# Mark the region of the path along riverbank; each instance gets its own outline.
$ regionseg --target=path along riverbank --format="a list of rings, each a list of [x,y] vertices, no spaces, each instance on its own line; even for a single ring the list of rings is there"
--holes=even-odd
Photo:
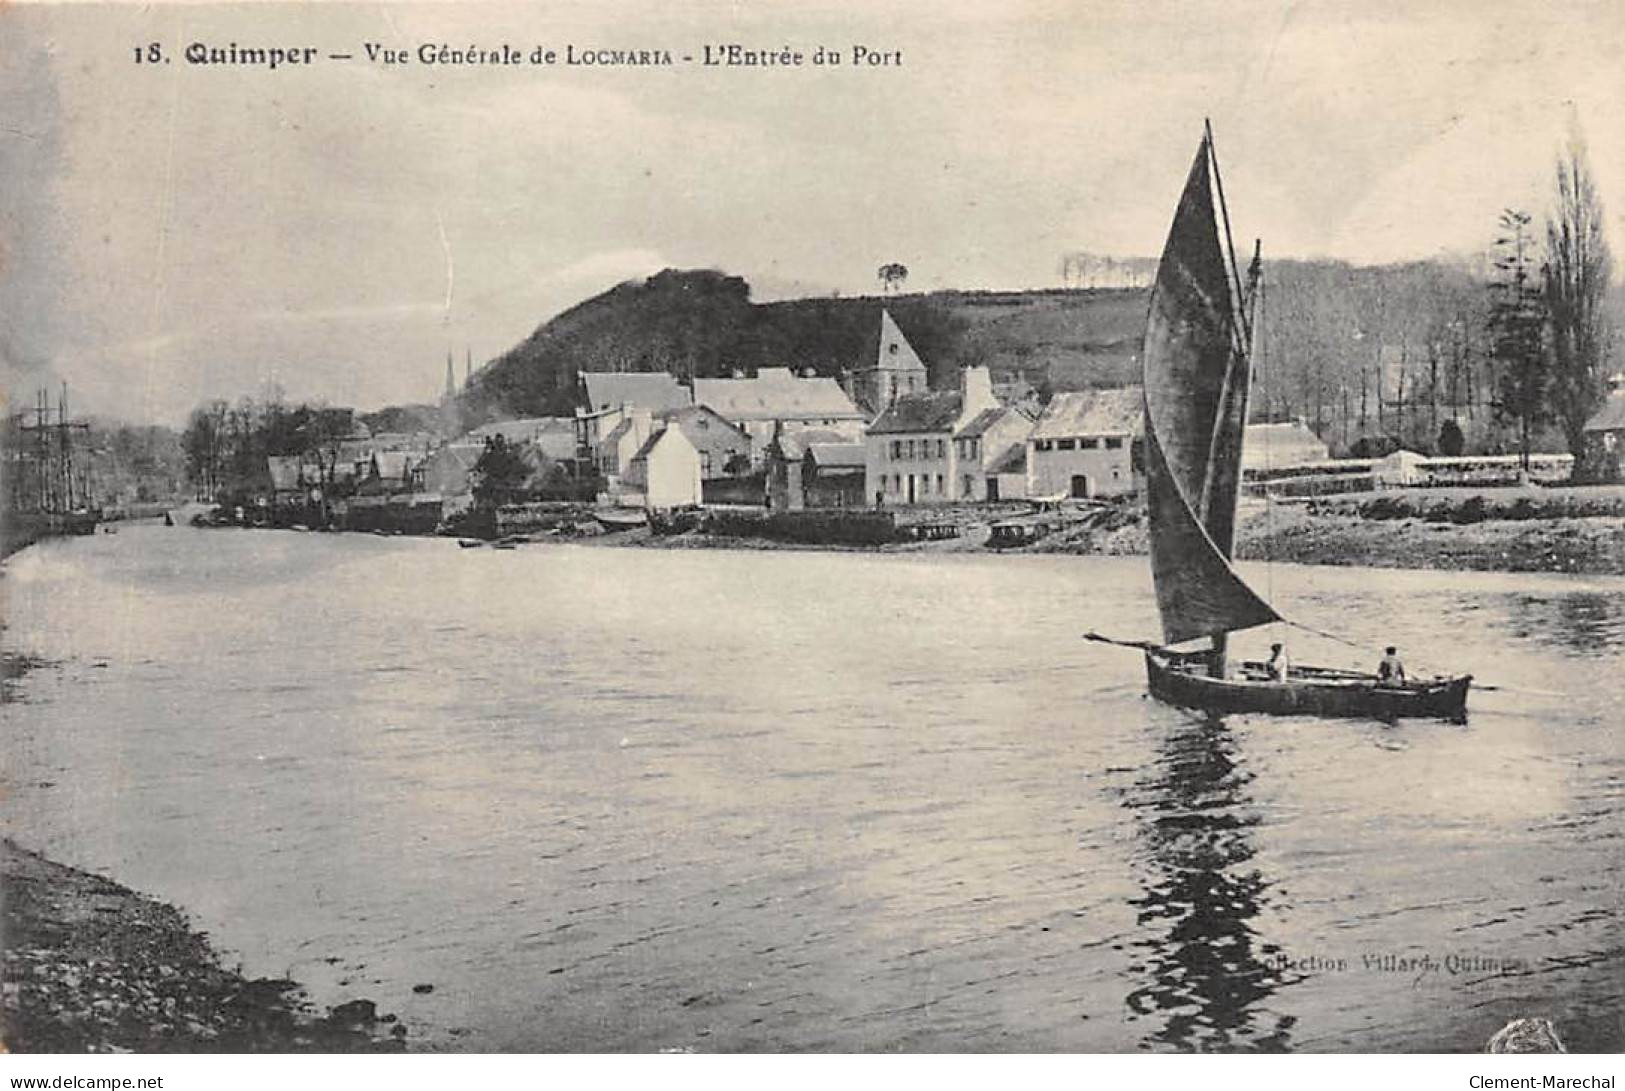
[[[319,1014],[311,1009],[295,981],[248,978],[224,966],[204,935],[193,930],[180,911],[98,876],[50,861],[7,840],[0,840],[0,888],[4,902],[0,933],[0,1045],[12,1053],[149,1052],[373,1052],[403,1049],[407,1030],[391,1015],[379,1017],[371,1001],[357,1000]]]

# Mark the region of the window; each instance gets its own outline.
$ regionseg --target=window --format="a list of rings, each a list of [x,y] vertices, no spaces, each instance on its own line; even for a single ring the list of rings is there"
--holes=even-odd
[[[1080,441],[1082,449],[1096,449],[1099,445],[1099,440],[1095,438],[1085,438]]]
[[[710,477],[712,468],[712,460],[710,451],[705,451],[701,453],[701,468],[703,477]]]
[[[915,456],[915,441],[911,439],[906,442],[907,459],[913,460]]]
[[[946,457],[945,448],[945,440],[939,439],[936,444],[937,450],[937,457],[940,459]]]
[[[1076,443],[1074,439],[1063,439],[1056,442],[1058,450],[1071,450],[1075,449]]]
[[[971,475],[964,475],[962,478],[962,497],[968,499],[972,499],[974,490],[973,483],[973,479]]]
[[[891,444],[891,456],[893,460],[900,460],[902,457],[902,441],[893,440]]]
[[[1108,437],[1105,441],[1106,448],[1114,450],[1122,448],[1122,437]]]
[[[1051,441],[1047,440],[1038,440],[1034,442],[1036,451],[1046,452],[1051,450]]]
[[[944,493],[944,476],[940,473],[936,475],[936,491],[940,496]]]

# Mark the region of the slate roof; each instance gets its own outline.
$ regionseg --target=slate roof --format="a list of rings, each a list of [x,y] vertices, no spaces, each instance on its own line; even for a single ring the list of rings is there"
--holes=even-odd
[[[826,468],[862,468],[866,466],[866,452],[864,444],[842,443],[827,443],[815,442],[807,445],[807,453],[818,466]]]
[[[695,379],[694,384],[694,402],[708,406],[730,421],[794,419],[862,420],[863,416],[834,378],[796,378],[787,368],[764,368],[752,379]]]
[[[580,377],[585,387],[590,410],[598,411],[626,406],[649,409],[656,412],[683,407],[692,403],[693,399],[688,389],[680,385],[671,374],[663,372],[636,373],[632,372],[617,372],[607,373],[581,372]]]
[[[1001,406],[985,410],[979,414],[956,433],[956,438],[977,438],[983,435],[996,423],[1001,419],[1004,414],[1011,411]]]
[[[769,442],[768,447],[770,451],[776,444],[780,457],[789,460],[801,459],[811,446],[820,445],[847,444],[847,440],[837,432],[817,429],[788,434],[781,434]]]
[[[880,335],[876,366],[877,370],[917,371],[923,374],[927,369],[887,310],[882,307]]]
[[[674,437],[681,439],[687,444],[687,439],[683,436],[680,428],[669,426],[651,435],[641,446],[630,461],[634,463],[647,460],[656,448],[669,438]]]
[[[899,396],[868,429],[869,435],[949,432],[960,414],[963,404],[962,395],[957,391],[941,391]]]
[[[1140,435],[1143,428],[1144,407],[1142,389],[1136,385],[1131,387],[1056,393],[1037,421],[1030,439],[1046,439],[1093,436]]]
[[[986,472],[992,474],[1024,474],[1027,469],[1027,449],[1025,443],[1017,443],[1012,445],[1003,454],[993,461]]]

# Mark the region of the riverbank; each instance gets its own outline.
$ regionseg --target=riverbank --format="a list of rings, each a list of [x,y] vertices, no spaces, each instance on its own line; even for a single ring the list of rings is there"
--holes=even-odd
[[[194,931],[178,910],[96,875],[50,861],[7,840],[0,840],[0,886],[3,890],[3,961],[0,965],[0,1045],[13,1053],[148,1052],[377,1052],[403,1049],[407,1030],[392,1016],[378,1017],[371,1001],[357,1000],[317,1015],[293,980],[249,979],[223,965],[204,934]]]
[[[1410,569],[1625,575],[1625,517],[1607,516],[1484,520],[1468,524],[1419,518],[1371,518],[1342,511],[1315,511],[1304,505],[1245,505],[1239,514],[1235,554],[1241,560],[1267,560],[1298,564]],[[596,546],[641,548],[848,551],[927,554],[977,552],[1127,556],[1146,555],[1150,546],[1142,513],[1120,510],[1111,516],[1073,519],[1060,530],[1031,544],[996,551],[987,549],[988,525],[966,525],[960,537],[873,547],[790,543],[759,538],[721,537],[696,531],[670,536],[655,535],[644,529],[581,540]]]

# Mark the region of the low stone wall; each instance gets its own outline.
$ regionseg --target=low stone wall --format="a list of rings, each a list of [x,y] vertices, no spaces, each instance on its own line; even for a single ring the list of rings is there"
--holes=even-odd
[[[896,519],[891,512],[837,510],[814,510],[765,514],[739,511],[718,511],[709,513],[702,528],[705,532],[719,537],[762,538],[779,541],[812,544],[876,546],[898,541]]]

